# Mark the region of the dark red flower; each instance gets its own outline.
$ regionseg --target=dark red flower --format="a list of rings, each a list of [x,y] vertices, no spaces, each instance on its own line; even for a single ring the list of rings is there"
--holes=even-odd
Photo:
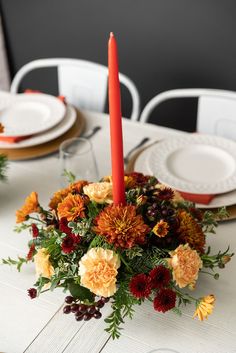
[[[149,176],[146,176],[141,173],[136,172],[132,172],[125,175],[130,176],[135,180],[135,185],[137,186],[141,186],[146,184],[150,178]]]
[[[33,243],[30,247],[29,251],[27,255],[27,259],[29,262],[32,258],[34,254],[35,250],[35,246]]]
[[[37,294],[37,290],[35,288],[31,288],[27,290],[29,297],[32,299],[36,298]]]
[[[39,230],[36,224],[34,222],[31,226],[32,232],[33,239],[34,238],[38,237],[39,233]]]
[[[147,275],[143,274],[138,274],[131,279],[129,286],[130,292],[137,298],[146,298],[150,295],[151,291],[150,279]]]
[[[158,266],[150,271],[149,275],[151,279],[151,282],[152,288],[160,288],[168,286],[169,282],[170,282],[171,276],[170,272],[165,266],[162,265]]]
[[[74,251],[76,247],[76,246],[80,241],[80,236],[77,236],[73,234],[69,235],[68,235],[63,239],[61,247],[62,247],[62,251],[67,254],[68,254]]]
[[[59,224],[59,230],[68,235],[72,235],[72,230],[69,226],[68,228],[68,222],[66,218],[64,217],[60,219]]]
[[[169,200],[173,199],[174,195],[174,191],[170,188],[166,187],[164,188],[159,190],[158,193],[158,198],[161,200]]]
[[[175,307],[176,299],[176,291],[175,293],[172,289],[166,288],[162,288],[157,294],[153,302],[154,308],[156,311],[163,312],[163,313]]]

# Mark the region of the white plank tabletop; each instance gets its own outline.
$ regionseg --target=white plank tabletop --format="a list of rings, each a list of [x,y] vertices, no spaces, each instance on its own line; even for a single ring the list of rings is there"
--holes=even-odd
[[[104,330],[105,324],[103,320],[92,320],[88,322],[76,322],[72,315],[63,315],[61,308],[65,295],[59,289],[54,292],[48,292],[33,300],[29,299],[26,290],[32,286],[35,280],[34,264],[23,267],[20,274],[13,268],[0,265],[0,352],[9,353],[100,353],[116,353],[120,352],[139,353],[148,353],[154,351],[161,353],[236,353],[236,283],[235,279],[236,263],[234,258],[220,273],[220,279],[217,281],[202,274],[196,292],[199,296],[214,293],[217,299],[214,312],[204,324],[192,319],[194,307],[183,309],[183,314],[181,319],[172,313],[160,314],[154,311],[150,303],[137,307],[135,316],[132,321],[126,320],[124,327],[123,334],[119,340],[113,341]],[[0,185],[0,258],[13,257],[27,253],[27,241],[29,237],[27,232],[19,234],[14,233],[15,219],[15,212],[22,204],[25,197],[32,191],[38,191],[40,203],[46,206],[52,193],[60,188],[59,179],[59,165],[58,154],[28,161],[10,162],[8,172],[8,182]],[[91,138],[99,168],[99,176],[109,175],[111,168],[110,160],[109,117],[105,114],[84,112],[87,131],[98,124],[103,128]],[[149,137],[155,141],[169,136],[182,134],[182,132],[148,124],[142,124],[123,119],[124,153],[128,151],[144,137]],[[229,221],[220,224],[217,230],[217,234],[208,237],[208,242],[211,246],[213,251],[224,250],[230,243],[232,253],[236,248],[236,221]],[[108,304],[103,311],[104,318],[110,309]]]

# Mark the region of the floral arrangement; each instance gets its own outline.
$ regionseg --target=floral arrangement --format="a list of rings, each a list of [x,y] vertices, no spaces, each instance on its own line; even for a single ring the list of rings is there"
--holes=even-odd
[[[4,155],[0,154],[0,181],[2,181],[6,179],[6,173],[7,161],[7,157]],[[2,124],[0,122],[0,132],[1,134],[4,130],[4,128]]]
[[[184,201],[176,191],[159,183],[156,178],[138,173],[125,174],[126,205],[114,205],[112,199],[112,186],[111,177],[105,177],[98,183],[83,181],[72,182],[67,188],[57,191],[51,198],[48,211],[39,204],[37,192],[33,192],[27,197],[23,206],[16,214],[18,226],[16,232],[29,228],[31,233],[29,244],[29,252],[25,258],[2,260],[6,264],[15,264],[19,271],[23,263],[34,261],[38,278],[34,288],[28,290],[29,298],[34,298],[44,292],[60,287],[69,292],[65,299],[65,304],[63,310],[65,314],[73,313],[76,320],[100,319],[102,315],[101,309],[110,299],[111,305],[111,314],[104,320],[108,325],[106,329],[114,338],[119,337],[122,324],[126,316],[133,318],[135,304],[141,304],[147,299],[151,301],[155,311],[164,313],[171,310],[181,315],[181,306],[194,302],[196,308],[193,316],[203,320],[212,312],[216,298],[212,293],[196,299],[187,289],[194,290],[200,273],[208,274],[218,279],[217,268],[223,268],[233,255],[228,250],[211,255],[210,248],[206,248],[206,233],[213,233],[216,226],[215,216],[210,212],[204,212],[196,208],[194,204]],[[225,210],[221,209],[216,217],[225,216]]]

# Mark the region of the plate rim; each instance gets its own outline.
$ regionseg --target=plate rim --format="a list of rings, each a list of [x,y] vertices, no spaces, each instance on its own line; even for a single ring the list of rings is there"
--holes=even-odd
[[[30,94],[24,93],[23,93],[13,95],[10,99],[10,103],[5,109],[11,106],[14,102],[17,103],[22,101],[26,101],[26,103],[31,101],[33,102],[45,104],[50,110],[51,115],[57,113],[56,117],[53,119],[49,119],[49,121],[52,120],[51,123],[41,124],[41,127],[36,130],[31,129],[30,131],[10,133],[6,132],[2,133],[0,136],[5,137],[11,137],[18,136],[22,137],[30,135],[35,135],[52,128],[56,125],[60,123],[64,116],[65,116],[66,108],[63,102],[62,102],[56,97],[52,95],[41,93],[34,93]],[[0,116],[0,120],[2,123],[2,119]],[[1,100],[1,95],[0,98]]]
[[[215,196],[212,201],[208,204],[204,204],[196,203],[196,206],[200,208],[209,209],[232,206],[236,204],[236,189],[229,192],[221,194],[215,195]],[[149,173],[145,164],[146,159],[146,155],[148,151],[153,145],[148,146],[139,152],[134,158],[133,166],[132,170],[144,173],[144,174],[148,175]],[[158,143],[159,143],[164,140],[160,140],[162,141],[157,141],[156,145]],[[221,200],[224,198],[225,201]],[[227,201],[227,199],[229,200],[231,201]]]
[[[157,145],[150,146],[149,153],[147,157],[147,169],[151,174],[155,174],[158,179],[163,183],[167,184],[171,187],[180,191],[196,194],[210,194],[225,193],[234,190],[236,186],[236,142],[222,137],[203,134],[199,135],[186,136],[182,136],[167,138],[162,141]],[[213,184],[212,182],[204,183],[188,182],[172,176],[167,169],[165,162],[168,156],[178,148],[184,147],[191,144],[214,146],[229,154],[234,159],[235,167],[233,174],[225,180]],[[159,169],[157,172],[150,166],[150,162],[158,164]]]
[[[0,141],[0,149],[17,149],[30,147],[45,143],[57,138],[62,135],[72,127],[76,120],[77,114],[76,110],[73,106],[68,104],[67,107],[65,115],[61,122],[55,126],[50,129],[46,130],[46,131],[35,135],[27,139],[21,141],[17,143],[9,143]],[[63,123],[63,121],[68,118],[69,122],[65,125],[63,129],[59,127],[61,126],[59,125]],[[44,137],[43,140],[39,141],[40,137]],[[55,134],[56,130],[58,132]]]

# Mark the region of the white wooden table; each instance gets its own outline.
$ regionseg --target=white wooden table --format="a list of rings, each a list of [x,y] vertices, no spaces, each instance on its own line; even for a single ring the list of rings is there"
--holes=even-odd
[[[62,353],[115,353],[119,352],[146,353],[159,348],[159,353],[171,351],[182,353],[236,353],[236,262],[234,258],[221,273],[220,280],[215,280],[202,274],[196,292],[198,296],[213,293],[218,297],[213,315],[204,323],[192,319],[194,307],[184,309],[181,319],[171,313],[159,314],[153,310],[152,306],[148,303],[137,308],[135,318],[130,322],[127,318],[124,328],[123,334],[119,340],[113,341],[103,330],[105,325],[103,320],[92,320],[88,322],[76,322],[72,315],[65,315],[59,309],[64,299],[65,295],[58,290],[52,293],[46,293],[37,299],[30,300],[26,293],[27,289],[31,287],[35,280],[34,264],[25,266],[20,274],[13,268],[0,265],[0,352],[9,353]],[[0,184],[0,258],[11,256],[25,255],[27,248],[28,233],[17,234],[12,231],[15,225],[15,210],[21,206],[25,197],[33,190],[39,193],[40,203],[46,206],[50,196],[59,186],[59,171],[57,154],[49,157],[28,161],[14,162],[10,163],[8,173],[8,184]],[[109,119],[105,114],[98,114],[86,112],[87,130],[97,125],[101,125],[102,129],[91,139],[98,163],[100,176],[110,174]],[[123,124],[124,140],[124,150],[127,151],[145,136],[149,136],[155,140],[172,135],[181,134],[181,132],[148,124],[142,125],[125,119]],[[236,244],[236,221],[221,223],[215,235],[208,237],[208,243],[212,246],[212,250],[224,249],[231,243],[231,250],[235,252]],[[104,316],[110,310],[108,305],[103,310]]]

